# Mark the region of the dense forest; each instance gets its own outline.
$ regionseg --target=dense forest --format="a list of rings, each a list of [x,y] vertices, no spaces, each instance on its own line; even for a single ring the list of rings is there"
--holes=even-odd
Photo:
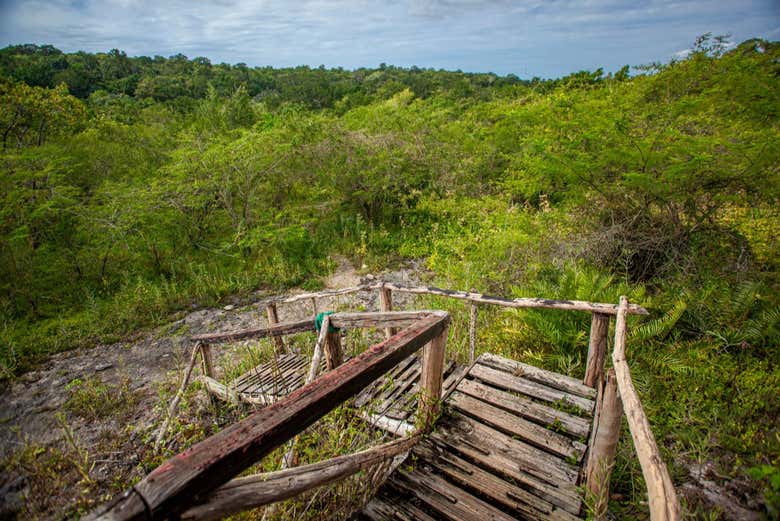
[[[166,321],[177,311],[213,304],[258,289],[317,288],[333,266],[332,255],[345,255],[367,270],[379,270],[405,259],[423,259],[438,285],[508,296],[541,296],[615,302],[622,293],[651,310],[651,318],[633,321],[631,365],[653,426],[677,480],[685,481],[685,462],[711,459],[722,476],[751,483],[746,494],[776,516],[780,505],[780,323],[777,231],[780,227],[780,43],[753,39],[727,49],[722,38],[702,36],[684,59],[616,71],[581,71],[556,80],[385,66],[354,70],[300,67],[281,69],[210,63],[206,58],[129,57],[121,51],[64,53],[51,46],[21,45],[0,49],[0,327],[0,379],[10,382],[55,352],[112,341]],[[564,373],[582,371],[588,319],[527,312],[508,320],[497,316],[492,341],[517,347],[512,354]],[[636,463],[624,457],[617,471],[618,492],[640,502]],[[692,496],[686,509],[707,518]]]

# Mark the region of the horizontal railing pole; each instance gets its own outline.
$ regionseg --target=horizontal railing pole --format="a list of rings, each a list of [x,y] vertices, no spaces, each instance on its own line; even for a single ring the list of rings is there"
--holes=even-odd
[[[623,405],[632,439],[647,487],[651,521],[678,521],[681,516],[680,505],[672,482],[666,466],[663,462],[648,420],[632,381],[625,354],[626,344],[626,318],[629,308],[627,297],[621,297],[616,320],[614,348],[612,357],[618,389]]]
[[[369,287],[378,288],[383,287],[395,291],[416,294],[425,294],[441,296],[455,299],[495,305],[512,308],[537,308],[567,310],[580,311],[613,315],[617,313],[618,306],[613,304],[600,303],[572,300],[555,300],[540,298],[523,298],[509,299],[470,292],[449,290],[433,287],[421,286],[417,287],[407,286],[385,282],[379,284],[375,284]],[[631,303],[626,313],[631,314],[648,315],[647,310],[640,306]]]
[[[204,344],[211,344],[227,342],[252,338],[262,338],[272,336],[279,336],[310,331],[315,331],[315,325],[313,319],[308,319],[300,321],[279,324],[268,327],[239,330],[231,332],[225,332],[196,335],[191,337],[190,340]]]
[[[193,507],[183,513],[181,518],[185,520],[207,521],[221,519],[225,516],[287,499],[307,491],[348,477],[371,466],[408,451],[420,440],[420,435],[403,438],[358,452],[307,465],[279,471],[233,479],[209,495],[202,504]]]
[[[192,506],[199,497],[204,497],[308,427],[387,372],[400,362],[429,342],[442,332],[449,322],[449,314],[442,312],[433,313],[381,343],[375,345],[338,368],[297,390],[278,402],[255,412],[243,420],[232,425],[163,463],[131,489],[117,497],[114,502],[94,513],[99,519],[130,520],[144,520],[175,516]]]

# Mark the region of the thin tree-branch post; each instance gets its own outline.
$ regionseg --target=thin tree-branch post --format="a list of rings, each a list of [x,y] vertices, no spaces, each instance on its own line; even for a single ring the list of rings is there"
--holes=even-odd
[[[392,311],[392,290],[383,286],[379,288],[380,308],[381,312],[388,312]],[[385,338],[389,338],[396,333],[397,329],[393,327],[389,327],[385,328]]]
[[[592,317],[586,367],[583,383],[591,387],[595,388],[598,381],[602,380],[606,355],[608,331],[609,329],[610,316],[602,313],[592,313]]]
[[[469,328],[469,363],[473,364],[475,359],[476,341],[477,334],[476,330],[477,326],[477,305],[474,301],[470,301]]]
[[[617,383],[614,369],[610,369],[605,382],[600,390],[600,410],[597,421],[594,425],[595,434],[590,451],[586,468],[586,481],[588,492],[592,498],[594,518],[599,521],[605,519],[609,496],[609,482],[614,465],[617,446],[619,439],[623,409],[617,387]],[[597,383],[603,384],[600,378]]]
[[[448,328],[444,327],[440,334],[433,338],[430,343],[426,345],[423,351],[420,384],[420,392],[417,423],[420,429],[425,432],[430,431],[440,413],[443,375]]]
[[[198,354],[202,347],[201,343],[196,343],[193,349],[180,386],[174,398],[169,406],[164,422],[155,440],[154,449],[157,450],[164,439],[169,427],[171,421],[176,412],[179,403],[186,389],[189,384],[193,369],[196,364]]]
[[[661,456],[653,434],[633,383],[626,357],[626,320],[629,309],[628,298],[621,296],[616,319],[614,347],[612,358],[618,388],[626,415],[628,425],[647,488],[651,521],[676,521],[681,519],[680,505],[670,476]]]
[[[272,302],[267,305],[266,310],[268,325],[272,326],[279,324],[277,305],[275,302]],[[282,337],[279,335],[273,335],[273,340],[275,347],[276,351],[279,353],[283,352],[284,348],[284,343]]]

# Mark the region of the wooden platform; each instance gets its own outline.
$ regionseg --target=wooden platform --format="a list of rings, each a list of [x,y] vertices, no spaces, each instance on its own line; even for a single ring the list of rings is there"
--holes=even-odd
[[[375,497],[352,519],[391,520],[485,520],[536,519],[565,520],[580,519],[582,508],[581,494],[577,487],[590,432],[595,401],[595,390],[574,379],[490,354],[481,356],[460,381],[450,379],[458,385],[446,398],[444,412],[431,435],[412,450],[412,454],[391,476]],[[410,386],[403,373],[415,365],[411,362],[395,376],[406,383],[392,389],[400,389]],[[390,404],[385,415],[397,410]]]

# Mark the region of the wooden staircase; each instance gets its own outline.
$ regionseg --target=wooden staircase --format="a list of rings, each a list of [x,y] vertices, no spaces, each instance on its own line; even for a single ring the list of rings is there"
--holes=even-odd
[[[474,520],[546,519],[555,520],[577,520],[582,510],[581,494],[578,489],[595,403],[595,390],[574,379],[490,354],[483,354],[444,400],[444,411],[428,438],[414,447],[409,457],[391,476],[379,492],[354,519],[389,520],[409,519]]]

